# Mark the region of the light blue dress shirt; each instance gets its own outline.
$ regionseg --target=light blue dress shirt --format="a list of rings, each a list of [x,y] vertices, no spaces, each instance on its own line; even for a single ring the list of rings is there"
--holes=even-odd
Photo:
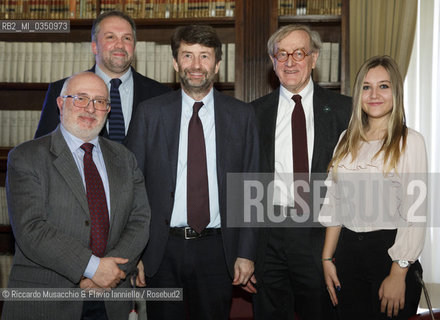
[[[60,126],[61,132],[71,152],[78,169],[83,181],[84,186],[84,190],[86,190],[86,185],[84,173],[83,156],[84,158],[84,150],[80,148],[84,141],[76,137],[67,131],[62,124]],[[93,160],[101,177],[106,197],[107,205],[108,209],[109,219],[110,221],[110,194],[108,177],[103,156],[100,147],[98,140],[100,138],[96,137],[96,138],[90,141],[94,146],[92,153]],[[91,279],[94,275],[98,267],[100,262],[100,258],[96,256],[92,255],[84,273],[84,276]]]
[[[187,163],[188,141],[188,127],[193,111],[193,106],[196,101],[191,98],[182,89],[182,109],[179,144],[175,198],[170,225],[172,227],[183,227],[188,226],[187,219]],[[200,110],[199,114],[203,127],[207,160],[208,185],[209,191],[210,221],[207,228],[217,228],[221,227],[221,221],[219,207],[217,170],[216,159],[216,142],[215,123],[214,100],[213,89],[209,93],[202,101],[204,105]]]
[[[128,129],[132,115],[133,109],[134,83],[131,68],[129,68],[125,74],[119,78],[122,82],[119,87],[119,91],[121,100],[121,106],[124,119],[125,130],[125,134],[127,134]],[[95,65],[95,74],[102,78],[106,84],[109,92],[110,92],[111,85],[110,81],[113,80],[101,70],[98,65]],[[109,131],[108,120],[106,124],[107,132]]]

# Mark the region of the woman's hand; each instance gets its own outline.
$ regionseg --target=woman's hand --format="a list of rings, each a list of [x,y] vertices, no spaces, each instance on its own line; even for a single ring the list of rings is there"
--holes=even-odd
[[[328,293],[329,293],[333,306],[335,306],[339,303],[337,298],[335,289],[339,291],[340,291],[341,287],[337,274],[336,268],[332,260],[324,260],[322,261],[323,265],[324,277],[326,284]]]
[[[403,309],[405,302],[405,292],[406,286],[405,282],[406,274],[409,268],[403,268],[399,267],[397,263],[393,262],[390,273],[383,281],[379,289],[379,298],[381,301],[381,312],[386,313],[388,317],[397,316],[400,309]]]

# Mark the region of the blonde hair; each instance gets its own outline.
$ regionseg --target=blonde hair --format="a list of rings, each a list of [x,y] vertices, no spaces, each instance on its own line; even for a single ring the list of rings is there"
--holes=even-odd
[[[353,103],[353,109],[351,117],[346,133],[341,139],[334,153],[334,155],[329,165],[329,168],[333,166],[333,171],[336,175],[337,166],[346,156],[351,155],[353,161],[357,156],[361,141],[366,141],[366,130],[368,127],[368,117],[362,108],[362,96],[363,84],[368,71],[376,67],[381,66],[386,69],[390,77],[393,100],[393,108],[387,126],[387,130],[383,139],[383,143],[379,151],[374,155],[373,159],[377,157],[381,152],[384,152],[384,173],[388,173],[395,169],[398,163],[401,154],[404,150],[406,145],[407,130],[406,123],[403,100],[403,81],[397,65],[395,61],[390,57],[385,55],[383,56],[374,56],[363,63],[356,77],[354,86]]]

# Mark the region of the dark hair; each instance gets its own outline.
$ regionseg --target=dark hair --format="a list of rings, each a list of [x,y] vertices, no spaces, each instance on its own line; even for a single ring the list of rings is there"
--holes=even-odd
[[[101,14],[94,20],[91,31],[91,36],[92,42],[96,42],[97,36],[99,32],[100,27],[100,23],[105,19],[109,17],[118,17],[123,19],[127,21],[130,25],[132,29],[134,40],[136,44],[136,26],[134,20],[128,15],[123,12],[115,10],[112,11],[108,11]]]
[[[181,26],[176,29],[171,38],[171,43],[172,53],[175,60],[177,60],[178,52],[181,42],[184,42],[190,44],[199,44],[207,47],[214,48],[215,53],[215,57],[216,63],[220,61],[222,57],[222,45],[220,40],[214,28],[210,26],[206,25],[188,25],[186,26]]]

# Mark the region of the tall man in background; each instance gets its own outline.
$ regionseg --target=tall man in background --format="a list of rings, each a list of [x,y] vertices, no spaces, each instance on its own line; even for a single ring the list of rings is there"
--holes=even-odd
[[[115,141],[121,142],[127,133],[131,122],[132,115],[140,102],[149,98],[168,92],[169,88],[136,72],[131,65],[133,61],[136,42],[136,27],[132,17],[120,11],[110,11],[102,14],[94,21],[91,32],[91,44],[96,63],[89,71],[94,72],[104,80],[110,92],[111,100],[111,112],[101,134]],[[42,136],[54,130],[59,122],[59,115],[56,100],[66,79],[62,79],[50,84],[47,92],[35,138]]]
[[[297,187],[295,179],[301,176],[308,179],[310,173],[325,173],[340,134],[348,125],[351,107],[351,99],[323,88],[312,81],[311,74],[316,65],[321,45],[321,41],[318,33],[310,30],[307,26],[289,25],[278,29],[268,40],[268,53],[281,86],[271,93],[252,102],[257,116],[260,141],[260,172],[274,173],[274,178],[282,180],[286,173],[291,176],[285,185]],[[301,227],[291,228],[279,228],[275,227],[260,230],[255,276],[257,292],[254,296],[254,309],[255,319],[290,319],[296,311],[302,320],[316,320],[331,319],[331,305],[325,287],[322,270],[321,255],[324,238],[324,228]],[[275,193],[273,203],[275,213],[300,210],[299,200],[289,194]],[[255,292],[254,288],[248,288],[250,292]]]
[[[146,286],[162,288],[171,287],[183,288],[183,302],[147,302],[148,320],[203,319],[228,319],[233,285],[246,285],[253,273],[256,244],[255,229],[227,227],[226,202],[227,172],[256,172],[258,168],[258,143],[254,112],[251,106],[219,92],[213,88],[214,79],[218,72],[222,54],[220,40],[212,27],[200,25],[191,25],[177,28],[172,38],[173,66],[180,76],[182,89],[145,101],[139,106],[127,139],[127,147],[134,152],[144,173],[153,216],[152,220],[150,241],[142,257],[145,270]],[[228,214],[243,215],[243,209]]]
[[[112,288],[117,287],[130,288],[130,274],[135,270],[137,262],[148,240],[150,212],[142,172],[138,169],[134,155],[120,144],[98,136],[105,123],[109,108],[107,87],[101,78],[90,72],[83,72],[66,80],[57,102],[60,112],[61,123],[50,135],[21,144],[9,153],[6,185],[9,214],[16,243],[14,260],[8,283],[9,288]],[[107,303],[100,301],[6,301],[3,308],[2,319],[7,320],[33,319],[112,320],[126,319],[131,309],[131,301],[111,301]]]

